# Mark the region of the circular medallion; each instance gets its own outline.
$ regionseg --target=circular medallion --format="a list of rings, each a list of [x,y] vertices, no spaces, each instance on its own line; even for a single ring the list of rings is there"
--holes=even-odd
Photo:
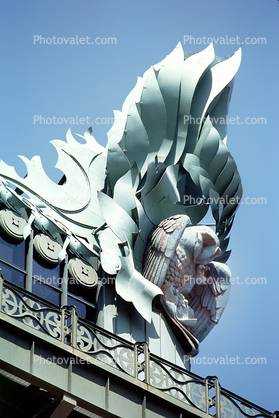
[[[68,267],[70,275],[80,284],[81,284],[87,287],[93,287],[97,285],[98,281],[98,276],[96,270],[90,265],[82,261],[82,260],[78,258],[74,258],[69,261]]]
[[[8,209],[2,209],[0,212],[0,224],[5,233],[9,235],[11,237],[17,240],[22,240],[23,238],[23,230],[27,224],[27,221],[22,217],[12,211]]]
[[[59,263],[58,262],[58,256],[61,250],[62,250],[62,246],[59,243],[48,236],[43,234],[39,234],[35,236],[34,241],[34,247],[38,254],[42,257],[48,262],[55,264]]]

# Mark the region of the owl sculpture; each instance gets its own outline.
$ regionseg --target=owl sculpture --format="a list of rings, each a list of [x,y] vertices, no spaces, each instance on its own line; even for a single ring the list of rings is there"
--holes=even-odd
[[[180,43],[165,59],[148,69],[127,97],[121,111],[115,111],[114,123],[108,134],[108,146],[102,147],[93,137],[91,128],[83,135],[83,144],[68,131],[65,141],[57,140],[51,141],[58,153],[57,167],[65,174],[57,184],[51,181],[44,171],[39,157],[22,158],[27,168],[26,177],[20,177],[13,168],[0,161],[0,200],[13,211],[25,218],[27,225],[22,235],[26,240],[33,226],[59,242],[62,249],[56,259],[61,263],[69,250],[95,270],[95,277],[101,271],[114,278],[116,293],[126,301],[131,303],[146,321],[151,322],[153,302],[159,299],[161,309],[189,353],[197,354],[199,343],[219,320],[228,299],[230,271],[225,264],[230,254],[228,250],[229,235],[242,193],[242,187],[236,164],[227,147],[226,126],[228,107],[234,79],[242,58],[240,49],[228,58],[216,57],[212,44],[198,53],[186,53]],[[214,230],[203,224],[203,218],[211,212]],[[86,280],[81,280],[81,285],[86,286]]]
[[[189,354],[194,355],[198,353],[199,342],[203,340],[220,318],[228,299],[230,286],[230,271],[225,264],[213,260],[220,255],[219,240],[215,233],[207,226],[188,226],[190,221],[188,216],[176,215],[161,222],[150,235],[145,253],[143,273],[144,277],[162,289],[163,293],[160,298],[161,305],[167,317],[177,331],[178,335],[183,341],[183,346],[190,346]]]

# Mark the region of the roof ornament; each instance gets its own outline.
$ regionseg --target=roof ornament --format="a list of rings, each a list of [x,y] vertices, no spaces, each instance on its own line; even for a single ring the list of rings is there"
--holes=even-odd
[[[64,259],[68,245],[94,267],[98,258],[105,273],[116,276],[115,289],[122,298],[133,303],[136,309],[147,321],[151,321],[152,303],[155,296],[159,296],[162,308],[173,326],[188,345],[189,353],[197,354],[199,343],[218,321],[228,298],[230,273],[225,263],[229,256],[228,237],[242,193],[240,177],[235,163],[226,145],[226,120],[234,77],[240,64],[241,49],[228,58],[216,58],[212,44],[199,53],[186,53],[180,43],[164,60],[148,69],[125,100],[121,111],[114,111],[115,121],[108,134],[108,143],[105,149],[98,144],[90,131],[84,134],[85,144],[80,144],[68,130],[65,142],[58,140],[51,141],[59,153],[56,167],[64,172],[64,181],[56,184],[49,179],[44,171],[39,157],[22,158],[27,168],[27,175],[22,179],[12,167],[0,161],[0,174],[2,178],[0,199],[13,210],[20,211],[28,223],[25,232],[26,237],[31,223],[37,222],[36,227],[45,228],[53,238],[57,232],[63,241],[58,260]],[[214,219],[215,231],[201,223],[210,208]]]

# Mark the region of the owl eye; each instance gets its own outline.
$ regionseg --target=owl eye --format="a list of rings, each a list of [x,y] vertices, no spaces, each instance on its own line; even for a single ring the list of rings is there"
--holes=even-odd
[[[217,245],[216,244],[216,239],[212,237],[209,233],[204,233],[202,232],[201,234],[203,242],[203,247],[208,247]]]

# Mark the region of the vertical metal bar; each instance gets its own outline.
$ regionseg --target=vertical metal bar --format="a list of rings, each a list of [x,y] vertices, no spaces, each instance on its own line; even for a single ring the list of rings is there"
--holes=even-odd
[[[66,322],[65,308],[63,308],[61,309],[60,318],[60,338],[61,342],[65,343],[65,338]]]
[[[3,287],[3,278],[0,273],[0,310],[2,313],[2,303]]]
[[[61,306],[67,305],[67,301],[68,285],[68,254],[67,254],[64,261],[63,275],[62,279],[61,288]]]
[[[221,418],[221,413],[220,396],[220,387],[219,382],[217,378],[214,379],[215,395],[215,417],[217,418]]]
[[[78,347],[77,346],[77,324],[78,326],[77,319],[77,315],[75,307],[72,307],[71,310],[71,343],[74,348]]]
[[[150,358],[148,344],[146,341],[144,344],[144,355],[145,373],[145,380],[146,384],[150,384]]]
[[[109,402],[110,386],[110,378],[108,375],[105,388],[105,410],[108,411],[109,409]]]
[[[29,238],[27,251],[26,260],[26,268],[27,272],[25,284],[25,289],[30,292],[32,292],[32,279],[33,259],[33,246],[34,232],[32,229]]]
[[[142,404],[142,418],[146,418],[146,408],[147,404],[146,400],[146,396],[144,394]]]
[[[34,365],[35,349],[35,342],[33,339],[30,351],[30,373],[33,374],[34,372]]]
[[[134,376],[137,380],[138,378],[138,364],[139,366],[138,357],[138,345],[136,342],[134,345]]]
[[[68,386],[68,392],[71,393],[72,389],[72,363],[70,360],[68,368],[68,382],[67,380]]]
[[[208,414],[209,414],[209,390],[208,381],[209,380],[205,379],[205,413]]]

